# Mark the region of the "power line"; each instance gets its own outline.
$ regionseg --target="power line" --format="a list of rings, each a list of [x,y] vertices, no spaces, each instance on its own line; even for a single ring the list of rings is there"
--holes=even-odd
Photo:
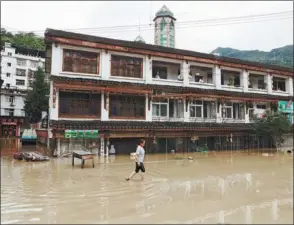
[[[229,23],[208,24],[200,24],[181,26],[177,26],[176,30],[177,29],[182,29],[194,27],[211,27],[227,25],[244,24],[258,22],[266,22],[271,20],[269,19],[262,19],[264,20],[246,21],[237,21]],[[114,30],[104,31],[94,30],[90,32],[87,32],[87,34],[104,33],[111,33],[126,32],[131,32],[138,31],[133,29],[131,30]],[[276,20],[293,19],[293,15],[292,17],[277,18],[273,18]],[[147,28],[145,29],[141,29],[141,33],[143,31],[149,31],[154,29]]]
[[[293,18],[293,11],[284,11],[282,12],[275,13],[259,14],[246,16],[234,17],[219,18],[211,19],[199,20],[193,21],[189,21],[177,22],[177,27],[181,25],[187,25],[191,23],[202,23],[200,24],[206,23],[219,22],[223,22],[237,20],[243,19],[244,20],[248,19],[263,18],[274,16],[289,15],[291,14]],[[114,26],[102,27],[82,28],[67,29],[63,29],[61,30],[68,31],[73,31],[92,30],[98,30],[96,29],[102,30],[106,30],[121,29],[119,30],[126,29],[136,27],[138,27],[137,23],[136,25],[124,25]],[[28,32],[38,33],[42,33],[46,30],[43,30],[23,31],[19,30],[20,31],[11,31],[14,32],[23,32],[30,33]],[[150,27],[150,23],[148,24],[143,24],[142,23],[141,28],[145,28],[144,27],[148,28]],[[155,24],[151,24],[152,27]]]

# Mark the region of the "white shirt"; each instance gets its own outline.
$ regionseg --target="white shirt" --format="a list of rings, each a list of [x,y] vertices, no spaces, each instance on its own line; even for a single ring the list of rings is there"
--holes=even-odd
[[[143,164],[145,152],[144,148],[139,145],[138,146],[136,152],[136,153],[138,156],[138,162],[141,163],[142,162]]]

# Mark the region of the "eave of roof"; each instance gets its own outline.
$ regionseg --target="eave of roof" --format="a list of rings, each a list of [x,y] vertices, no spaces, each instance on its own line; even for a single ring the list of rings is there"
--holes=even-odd
[[[263,68],[293,73],[293,68],[285,67],[278,66],[255,62],[242,60],[239,59],[220,56],[216,56],[216,55],[197,52],[192,51],[166,47],[162,46],[147,44],[137,42],[121,40],[108,38],[89,35],[52,29],[47,28],[45,32],[45,40],[47,43],[51,41],[49,37],[60,37],[77,40],[87,41],[97,43],[113,45],[117,45],[123,47],[134,48],[166,53],[175,54],[186,56],[198,57],[205,59],[215,60],[232,63],[258,67]]]
[[[50,120],[50,126],[54,129],[60,130],[69,129],[76,129],[81,128],[90,129],[113,130],[138,130],[140,129],[152,131],[157,130],[193,130],[197,129],[212,130],[224,130],[228,129],[241,130],[247,130],[251,129],[250,124],[238,123],[213,123],[183,122],[162,122],[130,121],[102,121],[98,120],[90,121],[81,120],[77,121],[77,120],[72,121],[64,120]]]
[[[150,90],[168,90],[175,93],[196,93],[211,94],[229,96],[233,96],[237,98],[240,97],[245,97],[254,99],[255,98],[279,100],[289,100],[294,97],[288,96],[281,96],[256,93],[252,93],[236,92],[224,90],[210,89],[199,88],[189,87],[183,87],[167,85],[148,84],[140,83],[123,82],[117,81],[102,80],[82,78],[77,78],[51,75],[50,77],[52,80],[64,82],[87,82],[95,84],[98,84],[102,86],[117,86],[119,85],[125,87],[137,87],[144,88]]]

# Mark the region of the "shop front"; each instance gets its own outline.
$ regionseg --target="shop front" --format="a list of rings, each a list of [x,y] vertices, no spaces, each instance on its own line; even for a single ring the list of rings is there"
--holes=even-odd
[[[294,124],[294,117],[293,119],[294,113],[293,114],[294,107],[294,103],[291,99],[290,101],[278,101],[278,111],[282,113],[286,114],[291,124]]]

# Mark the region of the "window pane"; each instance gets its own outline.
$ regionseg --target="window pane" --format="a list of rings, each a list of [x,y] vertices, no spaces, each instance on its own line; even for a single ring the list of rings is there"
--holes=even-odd
[[[196,106],[196,117],[200,117],[201,119],[202,115],[202,106]]]
[[[119,76],[128,77],[141,78],[142,72],[142,59],[138,58],[122,56],[114,55],[112,55],[111,58],[111,76]]]
[[[161,116],[166,117],[167,115],[167,105],[165,104],[161,104]]]
[[[110,95],[109,98],[109,103],[110,107],[109,116],[115,116],[132,118],[135,117],[144,117],[145,115],[145,97],[143,96],[120,95],[119,95]]]
[[[232,118],[232,108],[226,108],[226,118]]]
[[[81,73],[98,74],[98,69],[99,65],[98,64],[98,59],[99,55],[97,53],[81,51],[69,50],[64,50],[63,67],[63,71]]]
[[[83,115],[94,116],[100,116],[101,100],[101,95],[97,94],[77,93],[60,92],[59,95],[59,110],[60,115],[68,115],[66,116],[74,115],[85,116]]]
[[[157,104],[152,104],[152,115],[155,116],[159,116],[159,105]]]
[[[192,118],[196,117],[196,113],[195,106],[190,106],[190,117],[194,117]]]

